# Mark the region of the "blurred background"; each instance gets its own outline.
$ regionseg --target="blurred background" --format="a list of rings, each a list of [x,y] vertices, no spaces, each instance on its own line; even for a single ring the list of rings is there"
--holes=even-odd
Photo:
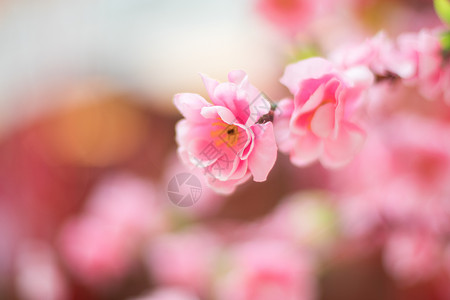
[[[408,238],[397,240],[399,245],[388,243],[388,227],[362,230],[355,236],[344,233],[338,201],[333,200],[341,191],[333,188],[341,176],[316,165],[300,169],[289,164],[289,158],[281,154],[267,181],[263,183],[247,182],[227,197],[214,194],[204,184],[200,201],[190,208],[177,207],[167,198],[167,185],[172,177],[185,170],[176,156],[175,124],[181,117],[171,102],[175,93],[192,92],[207,96],[199,76],[200,72],[223,81],[230,70],[244,69],[252,83],[275,101],[290,95],[278,81],[287,63],[312,54],[325,55],[340,45],[364,40],[382,30],[394,37],[400,33],[440,25],[430,1],[347,0],[323,1],[312,17],[298,24],[283,24],[277,15],[289,12],[296,1],[222,0],[163,1],[149,0],[2,0],[0,7],[0,299],[44,300],[53,299],[278,299],[269,290],[265,296],[230,296],[229,290],[243,289],[234,281],[246,272],[238,262],[246,240],[256,237],[294,236],[296,253],[290,262],[301,260],[300,293],[290,299],[450,299],[448,276],[440,267],[425,279],[398,280],[387,271],[383,250],[385,245],[408,252]],[[435,258],[424,254],[416,269],[418,274],[426,273]],[[270,286],[271,279],[254,277],[245,286]],[[272,14],[262,7],[263,1],[282,9]],[[350,212],[368,211],[372,209],[355,203]],[[253,245],[257,252],[266,253],[264,243]],[[450,255],[443,255],[445,247],[436,251],[450,263]],[[356,228],[367,228],[367,224],[357,223]],[[297,213],[291,217],[283,217],[291,211]]]

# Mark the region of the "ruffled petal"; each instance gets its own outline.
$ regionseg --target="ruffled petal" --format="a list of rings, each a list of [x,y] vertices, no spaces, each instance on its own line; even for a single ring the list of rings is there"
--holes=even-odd
[[[319,107],[315,112],[311,121],[311,129],[314,134],[322,138],[327,138],[333,130],[334,126],[335,107],[333,103],[328,103]]]
[[[199,95],[190,93],[183,93],[181,94],[176,94],[174,97],[174,103],[177,108],[186,119],[192,122],[200,123],[205,121],[203,115],[202,117],[200,113],[202,108],[207,107],[212,105]]]
[[[201,114],[204,118],[209,119],[215,119],[219,118],[225,122],[225,123],[230,124],[235,123],[236,119],[234,115],[228,108],[221,106],[208,106],[210,107],[205,107],[201,110]]]
[[[362,146],[365,140],[365,132],[354,124],[347,122],[342,122],[337,136],[335,139],[333,138],[326,139],[324,142],[324,151],[322,156],[320,159],[322,163],[325,167],[332,168],[337,168],[342,166],[350,162],[354,156],[358,153]]]
[[[255,133],[254,147],[248,159],[249,161],[249,168],[253,176],[254,181],[260,182],[265,181],[270,171],[274,165],[277,157],[277,148],[273,128],[273,124],[269,122],[264,124],[259,124],[252,127]]]
[[[291,152],[290,156],[291,162],[295,165],[300,166],[304,166],[309,164],[313,162],[319,158],[322,151],[322,141],[312,133],[308,133],[305,135],[297,138],[297,140]]]
[[[204,84],[210,99],[214,104],[214,99],[213,101],[214,96],[214,92],[219,83],[217,80],[211,78],[206,75],[201,73],[200,75]]]
[[[288,88],[293,95],[296,95],[299,90],[299,83],[306,79],[316,79],[321,77],[326,74],[331,72],[333,69],[332,63],[325,59],[317,57],[306,59],[298,62],[287,66],[283,75],[280,82]]]

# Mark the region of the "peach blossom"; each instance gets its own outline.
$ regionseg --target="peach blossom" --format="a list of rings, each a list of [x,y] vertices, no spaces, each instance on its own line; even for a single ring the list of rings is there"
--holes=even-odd
[[[264,122],[259,119],[271,111],[271,104],[254,86],[249,83],[247,74],[242,71],[231,71],[228,76],[229,82],[222,83],[203,75],[203,80],[210,98],[211,102],[196,94],[183,93],[175,95],[174,100],[175,105],[185,118],[176,124],[176,139],[179,147],[178,151],[183,162],[192,168],[201,168],[208,180],[208,185],[218,193],[231,193],[237,185],[241,184],[253,176],[254,181],[260,182],[265,181],[276,160],[277,154],[277,147],[275,141],[272,122]]]
[[[311,58],[287,66],[284,74],[280,81],[287,87],[294,96],[294,101],[284,100],[279,104],[283,109],[282,115],[275,119],[275,123],[286,123],[286,118],[290,118],[289,123],[289,128],[283,127],[277,133],[280,149],[290,153],[291,162],[298,166],[304,166],[318,160],[325,166],[329,168],[341,167],[349,162],[362,146],[365,138],[365,132],[358,123],[352,120],[352,115],[357,107],[362,93],[373,82],[373,74],[365,67],[357,67],[342,71],[338,70],[331,62],[321,58]],[[278,137],[284,136],[284,141]]]

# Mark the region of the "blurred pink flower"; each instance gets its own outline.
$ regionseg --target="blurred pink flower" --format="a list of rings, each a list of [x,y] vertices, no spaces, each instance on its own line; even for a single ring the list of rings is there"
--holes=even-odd
[[[219,283],[218,290],[218,299],[251,300],[266,300],[278,299],[293,300],[300,299],[309,300],[315,298],[315,283],[311,261],[307,255],[299,249],[295,248],[290,244],[274,240],[253,240],[236,246],[231,251],[231,270],[226,274],[223,282]]]
[[[450,70],[449,64],[445,67],[439,35],[439,30],[429,30],[423,29],[417,33],[406,33],[399,36],[397,40],[399,50],[402,56],[409,60],[413,66],[413,71],[409,76],[405,77],[409,82],[417,84],[422,95],[429,100],[437,99],[443,97],[446,102],[450,104],[450,95],[447,91],[450,81],[447,75]]]
[[[147,295],[141,296],[129,299],[130,300],[199,300],[199,298],[194,295],[193,295],[188,292],[181,289],[175,288],[160,288],[150,293]]]
[[[450,127],[447,123],[407,114],[402,114],[383,121],[377,126],[370,129],[366,147],[348,167],[335,174],[333,178],[335,189],[339,190],[342,195],[339,205],[344,227],[348,233],[361,234],[368,234],[378,226],[386,224],[390,226],[407,226],[425,230],[438,234],[447,234],[450,230],[450,204],[448,204],[450,175],[450,143],[448,139],[450,132]]]
[[[291,113],[289,124],[289,128],[283,127],[276,134],[292,141],[288,142],[280,141],[280,149],[290,153],[292,163],[298,166],[303,166],[318,160],[325,166],[329,168],[335,168],[347,164],[360,149],[365,139],[365,132],[351,119],[361,94],[373,81],[373,74],[366,67],[358,67],[343,71],[336,69],[332,63],[322,58],[311,58],[287,66],[284,74],[280,81],[286,86],[294,96],[294,101],[285,100],[280,103],[284,113],[274,122],[282,122]]]
[[[300,192],[284,198],[276,209],[256,224],[259,236],[278,239],[304,246],[314,250],[316,252],[326,249],[336,237],[337,228],[336,217],[333,210],[333,207],[329,201],[327,193],[323,192]]]
[[[174,103],[186,119],[179,121],[176,127],[176,139],[179,146],[178,151],[184,163],[193,168],[201,168],[204,172],[212,189],[221,193],[231,193],[236,186],[248,180],[252,174],[254,181],[258,182],[265,181],[276,160],[277,150],[273,130],[272,122],[259,122],[260,117],[268,113],[271,109],[271,105],[257,89],[249,83],[246,73],[242,71],[231,71],[228,76],[229,82],[220,83],[203,75],[203,80],[212,103],[208,102],[199,95],[186,93],[178,94],[174,97]]]
[[[372,38],[367,39],[363,42],[358,44],[354,44],[338,48],[330,54],[330,59],[343,69],[346,69],[358,66],[366,66],[374,73],[381,76],[386,76],[390,74],[402,77],[407,77],[412,75],[414,71],[414,67],[413,63],[402,55],[395,47],[394,43],[388,38],[384,32],[380,32]]]
[[[214,270],[214,261],[219,250],[218,240],[210,233],[202,229],[190,230],[185,232],[162,235],[152,240],[148,247],[146,259],[151,276],[158,284],[170,286],[177,286],[198,295],[205,295],[212,282],[212,277]]]
[[[384,264],[388,272],[395,278],[409,283],[413,283],[424,278],[430,278],[438,270],[441,263],[439,240],[435,236],[431,236],[425,233],[411,232],[394,232],[389,235],[383,254]]]
[[[312,1],[304,0],[258,0],[256,4],[256,8],[267,20],[287,34],[293,36],[302,31],[305,31],[308,27],[328,6],[333,4],[333,1],[323,0]]]
[[[27,240],[21,244],[17,253],[15,275],[16,273],[16,283],[17,289],[20,299],[29,300],[39,300],[43,299],[54,300],[61,300],[68,299],[68,287],[62,271],[58,266],[57,258],[50,246],[42,242]]]
[[[117,280],[124,276],[131,264],[130,256],[129,241],[123,236],[116,231],[111,229],[108,224],[91,216],[81,216],[66,223],[62,230],[60,240],[60,251],[65,263],[73,274],[84,282],[94,285],[101,285],[111,281]]]
[[[130,266],[136,248],[146,237],[162,230],[165,226],[165,219],[151,184],[145,180],[126,174],[118,174],[105,179],[96,189],[88,201],[84,214],[68,221],[62,229],[60,236],[60,249],[65,262],[73,273],[85,282],[92,284],[102,284],[119,279],[124,276]]]

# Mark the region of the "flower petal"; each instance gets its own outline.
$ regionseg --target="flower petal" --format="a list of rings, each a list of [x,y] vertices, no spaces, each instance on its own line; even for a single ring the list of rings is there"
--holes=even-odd
[[[228,78],[229,82],[235,83],[236,85],[240,85],[241,83],[247,76],[246,72],[242,70],[234,70],[230,72],[229,71]]]
[[[251,177],[251,174],[248,170],[247,172],[242,178],[233,180],[222,181],[209,177],[208,178],[208,186],[213,190],[218,193],[223,194],[230,194],[234,192],[237,186],[245,182]]]
[[[199,123],[204,122],[204,118],[199,114],[202,108],[212,105],[204,99],[204,98],[197,94],[187,93],[183,93],[181,94],[176,94],[174,97],[174,103],[177,108],[188,121]]]
[[[222,106],[226,107],[232,111],[234,111],[236,107],[234,101],[237,97],[237,88],[236,84],[228,82],[224,82],[226,83],[220,83],[216,88],[214,92],[213,101],[215,105]]]
[[[311,121],[311,129],[313,133],[322,138],[327,138],[332,131],[334,127],[334,123],[335,107],[333,103],[328,103],[319,107],[315,112]]]
[[[308,133],[305,135],[297,138],[296,144],[294,146],[291,152],[290,159],[293,164],[299,166],[304,166],[309,164],[313,162],[318,159],[321,153],[322,149],[322,141],[312,133]]]
[[[208,94],[212,102],[214,103],[214,92],[219,83],[217,80],[211,78],[204,74],[200,73],[200,75],[204,84]]]
[[[288,88],[293,95],[296,95],[299,90],[299,83],[306,79],[319,78],[333,70],[333,66],[332,63],[322,58],[317,57],[313,57],[308,59],[302,60],[294,64],[290,64],[285,68],[285,72],[280,80],[280,82]]]
[[[215,119],[219,118],[223,120],[225,123],[230,124],[235,123],[236,119],[234,115],[228,108],[220,106],[208,106],[210,107],[205,107],[201,110],[201,114],[204,118],[209,119]]]
[[[337,168],[349,163],[361,148],[365,140],[365,132],[354,124],[347,122],[341,122],[338,134],[336,138],[329,138],[324,141],[324,151],[322,156],[320,160],[325,167],[332,168]]]
[[[252,128],[255,134],[254,147],[248,159],[249,161],[249,168],[253,176],[254,181],[260,182],[265,181],[276,160],[277,156],[277,148],[274,135],[273,129],[273,125],[270,121],[269,123],[255,125]]]

